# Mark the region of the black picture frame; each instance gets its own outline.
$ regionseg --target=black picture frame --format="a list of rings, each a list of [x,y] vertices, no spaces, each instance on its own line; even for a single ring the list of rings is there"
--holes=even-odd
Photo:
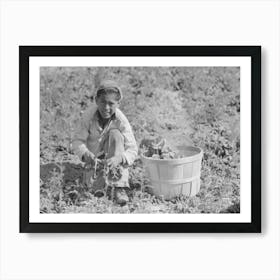
[[[19,98],[20,104],[19,108],[20,126],[19,130],[20,136],[20,207],[20,233],[121,233],[219,233],[261,233],[261,46],[19,46]],[[29,147],[29,99],[33,97],[29,95],[29,58],[35,56],[100,56],[104,57],[119,56],[203,56],[245,56],[251,58],[251,223],[54,223],[33,223],[29,221],[29,154],[31,147]]]

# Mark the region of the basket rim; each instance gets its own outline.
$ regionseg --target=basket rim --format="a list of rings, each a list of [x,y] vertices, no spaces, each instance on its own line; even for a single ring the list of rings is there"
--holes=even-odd
[[[147,157],[142,154],[140,154],[140,158],[141,158],[147,161],[151,161],[163,163],[170,163],[174,164],[178,163],[179,164],[187,162],[189,162],[195,159],[199,159],[202,158],[203,154],[203,152],[202,148],[194,146],[188,146],[194,148],[195,148],[200,150],[200,152],[192,156],[182,158],[172,159],[157,159],[149,157]]]

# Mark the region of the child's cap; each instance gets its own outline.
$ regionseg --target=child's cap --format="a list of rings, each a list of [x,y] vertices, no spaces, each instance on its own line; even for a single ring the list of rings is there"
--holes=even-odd
[[[114,93],[119,94],[119,102],[123,97],[121,89],[115,81],[111,80],[103,80],[99,85],[96,92],[96,97],[98,97],[104,93]]]

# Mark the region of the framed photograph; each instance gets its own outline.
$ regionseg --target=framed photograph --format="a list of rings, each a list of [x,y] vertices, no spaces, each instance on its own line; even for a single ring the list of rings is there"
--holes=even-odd
[[[261,46],[19,46],[20,147],[20,232],[102,232],[106,233],[121,232],[149,233],[216,232],[261,232]]]

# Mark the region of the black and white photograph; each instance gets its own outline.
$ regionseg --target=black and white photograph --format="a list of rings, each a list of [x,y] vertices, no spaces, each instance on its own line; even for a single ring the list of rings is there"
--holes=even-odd
[[[38,138],[30,137],[30,165],[34,175],[30,179],[29,214],[30,222],[85,223],[97,222],[102,223],[160,223],[211,223],[215,232],[214,223],[227,223],[234,227],[233,223],[252,223],[252,213],[251,209],[253,192],[250,187],[251,125],[251,101],[257,100],[257,87],[251,89],[251,77],[257,70],[257,65],[251,68],[250,52],[257,57],[260,53],[260,47],[228,48],[228,55],[222,55],[224,47],[199,47],[204,56],[196,56],[197,48],[179,48],[180,54],[176,48],[150,47],[119,47],[116,52],[120,51],[126,55],[114,55],[114,47],[107,48],[107,56],[95,54],[96,48],[89,49],[93,56],[67,56],[68,48],[45,48],[51,53],[60,50],[55,56],[32,56],[32,49],[22,46],[22,52],[31,51],[29,63],[30,111],[30,129],[36,135],[39,131],[40,139],[38,148]],[[256,144],[252,154],[258,157],[259,148]],[[243,157],[243,174],[241,168],[241,150]],[[34,47],[33,51],[40,51],[40,47]],[[59,56],[62,50],[66,51],[65,55]],[[125,53],[129,48],[133,55]],[[220,51],[219,57],[213,56]],[[161,50],[165,55],[159,56]],[[256,107],[254,113],[259,114]],[[82,47],[78,52],[86,49]],[[243,128],[243,140],[241,134]]]
[[[235,67],[93,67],[41,67],[40,73],[40,213],[183,213],[240,213],[240,69]]]

